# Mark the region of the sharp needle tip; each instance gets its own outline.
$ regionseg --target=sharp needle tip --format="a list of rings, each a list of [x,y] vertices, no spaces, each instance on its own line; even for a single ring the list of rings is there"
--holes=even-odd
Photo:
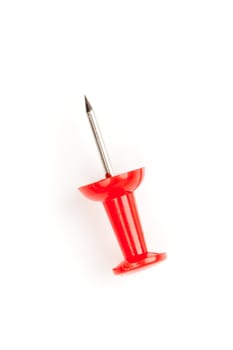
[[[91,111],[92,109],[92,107],[86,96],[84,94],[85,101],[86,111],[87,113]]]

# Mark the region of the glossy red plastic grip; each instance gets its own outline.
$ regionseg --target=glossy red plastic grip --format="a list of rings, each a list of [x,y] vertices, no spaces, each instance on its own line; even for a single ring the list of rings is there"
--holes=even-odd
[[[106,178],[97,182],[81,187],[80,190],[84,195],[90,199],[103,202],[106,211],[125,259],[120,265],[112,270],[116,273],[122,273],[152,264],[167,258],[165,253],[148,253],[138,213],[133,191],[138,187],[142,180],[144,175],[144,168],[140,168],[126,173]]]
[[[146,246],[143,233],[138,214],[134,197],[133,193],[126,193],[119,197],[112,198],[108,199],[104,202],[104,206],[116,235],[118,241],[125,259],[130,262],[137,260],[138,255],[145,254],[146,252]]]

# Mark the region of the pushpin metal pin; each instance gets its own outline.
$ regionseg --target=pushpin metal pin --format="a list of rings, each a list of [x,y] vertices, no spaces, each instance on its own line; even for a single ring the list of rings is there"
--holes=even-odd
[[[125,259],[122,263],[112,270],[118,274],[144,267],[158,262],[166,258],[166,253],[156,253],[148,252],[145,241],[139,217],[133,192],[140,184],[144,175],[144,167],[118,175],[113,175],[112,167],[93,109],[85,96],[86,111],[105,171],[106,177],[100,181],[78,188],[84,195],[90,199],[102,202],[106,211],[116,236]]]
[[[96,143],[103,165],[105,170],[106,176],[113,176],[113,172],[110,160],[105,146],[101,132],[94,112],[92,107],[85,95],[85,98],[86,112],[91,126]]]

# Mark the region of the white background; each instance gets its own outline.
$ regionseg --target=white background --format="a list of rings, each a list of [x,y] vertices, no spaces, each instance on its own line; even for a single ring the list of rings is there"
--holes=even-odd
[[[33,349],[158,349],[232,349],[233,297],[232,279],[233,191],[232,140],[233,46],[233,1],[168,1],[89,1],[2,1],[0,7],[0,163],[0,201],[1,209],[0,232],[0,348],[4,350]],[[75,188],[102,178],[104,174],[85,113],[83,96],[85,92],[97,114],[116,173],[146,165],[146,176],[136,195],[147,242],[150,250],[168,252],[168,260],[143,271],[123,276],[113,276],[111,269],[122,261],[121,253],[101,204],[86,200]]]

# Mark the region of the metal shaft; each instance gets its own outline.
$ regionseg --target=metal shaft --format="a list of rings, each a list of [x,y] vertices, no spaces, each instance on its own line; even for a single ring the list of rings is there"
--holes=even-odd
[[[85,95],[86,110],[87,114],[91,127],[96,143],[100,156],[103,165],[106,173],[106,176],[113,176],[113,172],[110,160],[105,146],[101,132],[95,115],[93,110]]]

